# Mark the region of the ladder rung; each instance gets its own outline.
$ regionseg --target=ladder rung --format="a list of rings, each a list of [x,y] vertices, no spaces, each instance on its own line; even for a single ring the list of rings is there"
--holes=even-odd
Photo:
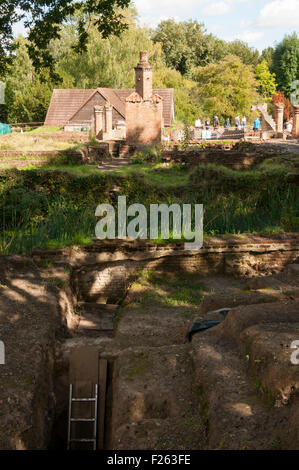
[[[97,440],[95,439],[85,439],[81,438],[83,439],[70,439],[69,443],[70,442],[94,442]]]
[[[94,422],[95,420],[95,418],[71,418],[71,420],[69,421],[74,422]]]
[[[69,406],[68,429],[68,439],[67,448],[70,449],[71,443],[80,443],[78,442],[93,443],[93,450],[96,450],[97,442],[96,436],[97,432],[97,424],[98,402],[98,384],[95,384],[95,394],[94,398],[73,398],[72,395],[73,390],[73,386],[74,385],[70,384],[69,397]],[[93,434],[94,438],[84,438],[72,439],[71,436],[72,430],[72,426],[71,426],[73,422],[93,422]],[[72,402],[77,402],[94,403],[94,418],[72,418]]]
[[[94,398],[72,398],[72,401],[75,402],[91,402],[91,401],[95,402],[97,400]]]

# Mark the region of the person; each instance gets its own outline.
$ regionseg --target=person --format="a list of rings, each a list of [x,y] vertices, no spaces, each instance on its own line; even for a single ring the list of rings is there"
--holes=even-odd
[[[260,130],[261,122],[259,118],[255,118],[257,119],[254,122],[254,126],[253,128],[254,132],[258,132]]]
[[[205,122],[205,129],[208,130],[210,129],[210,121],[208,117]]]
[[[229,129],[231,125],[230,124],[230,119],[228,118],[226,118],[225,122],[225,126],[223,126],[227,129]]]
[[[240,116],[238,115],[235,119],[235,129],[238,130],[240,126]]]
[[[246,128],[246,124],[247,122],[246,117],[244,114],[241,121],[241,127],[245,132]]]
[[[291,118],[286,124],[286,131],[291,134],[292,134],[293,123]]]
[[[219,126],[219,120],[218,116],[214,116],[213,125],[215,131]]]
[[[202,127],[201,121],[200,118],[197,118],[195,121],[195,128],[198,129]]]

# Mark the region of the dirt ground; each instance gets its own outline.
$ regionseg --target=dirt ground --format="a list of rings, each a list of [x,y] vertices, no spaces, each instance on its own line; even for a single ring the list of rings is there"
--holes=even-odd
[[[107,448],[122,449],[297,449],[299,440],[299,368],[290,362],[290,343],[299,338],[299,277],[298,264],[289,265],[281,274],[251,279],[238,279],[228,276],[201,276],[197,274],[169,273],[166,279],[165,274],[152,270],[146,271],[131,285],[125,300],[115,319],[115,332],[113,337],[85,336],[77,331],[78,317],[69,283],[71,277],[68,269],[48,264],[37,266],[29,259],[18,257],[2,257],[0,261],[0,339],[5,342],[7,363],[0,370],[0,449],[46,448],[58,398],[54,380],[54,372],[75,348],[86,345],[96,348],[114,364],[112,381],[113,391]],[[218,319],[209,312],[224,307],[233,308],[221,325],[193,336],[192,342],[186,341],[186,335],[194,320]]]

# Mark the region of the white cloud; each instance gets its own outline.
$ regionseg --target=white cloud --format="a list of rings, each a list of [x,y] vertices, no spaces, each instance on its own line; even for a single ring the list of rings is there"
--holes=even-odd
[[[166,19],[169,18],[180,18],[180,21],[191,18],[196,18],[204,22],[204,16],[219,15],[223,15],[230,12],[237,4],[248,2],[250,0],[214,0],[211,4],[207,5],[207,0],[133,0],[136,8],[140,16],[141,23],[146,23],[152,26],[156,26],[159,22],[160,18]],[[202,6],[202,11],[198,11]]]
[[[299,0],[274,0],[265,5],[260,12],[258,20],[258,25],[262,27],[299,27]]]
[[[204,0],[183,0],[185,1],[177,0],[135,0],[135,4],[136,8],[142,19],[148,19],[160,17],[171,17],[191,14],[200,4],[204,3]]]
[[[222,15],[226,14],[231,11],[231,6],[227,3],[223,1],[219,1],[221,2],[214,2],[206,6],[202,9],[201,13],[206,16]]]
[[[260,31],[261,32],[255,31],[250,31],[246,30],[248,31],[244,31],[234,36],[233,39],[238,39],[245,42],[250,43],[254,43],[258,41],[264,36],[264,32]]]

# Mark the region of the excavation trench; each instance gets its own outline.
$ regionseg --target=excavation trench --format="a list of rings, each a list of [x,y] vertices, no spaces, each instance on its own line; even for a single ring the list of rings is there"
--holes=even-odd
[[[250,332],[240,340],[231,336],[239,327],[230,313],[226,321],[231,323],[227,331],[217,326],[220,338],[215,340],[212,329],[189,343],[185,341],[187,331],[196,319],[204,319],[208,312],[225,307],[233,308],[237,315],[252,315],[247,306],[254,305],[255,318],[272,318],[273,322],[281,321],[281,311],[289,322],[296,319],[294,302],[298,295],[295,278],[298,255],[298,239],[291,234],[283,238],[241,237],[209,239],[200,252],[186,253],[180,245],[158,245],[120,242],[103,243],[81,248],[33,252],[33,260],[4,259],[1,282],[5,287],[0,302],[6,317],[0,317],[1,340],[6,344],[9,361],[3,368],[5,383],[0,379],[3,418],[0,424],[0,448],[63,449],[68,448],[70,384],[74,386],[72,398],[93,398],[98,384],[97,414],[94,409],[94,402],[73,402],[72,419],[92,419],[96,416],[96,442],[73,442],[69,448],[119,449],[182,449],[219,448],[218,436],[224,433],[228,410],[225,402],[220,409],[221,391],[226,383],[232,384],[226,396],[236,397],[235,389],[240,389],[239,381],[242,376],[243,404],[232,402],[233,415],[228,415],[233,427],[240,428],[239,413],[246,422],[246,401],[252,395],[244,388],[246,365],[234,355],[237,346],[244,358],[254,343],[243,345]],[[273,381],[274,372],[270,369],[267,387],[263,376],[258,379],[278,402],[278,389],[283,389],[284,396],[294,396],[287,389],[296,390],[293,378],[278,387]],[[94,421],[72,421],[71,437],[75,439],[94,438]],[[217,363],[223,356],[226,371],[233,365],[230,375],[237,378],[218,385]],[[250,365],[250,373],[263,374],[257,367],[260,361],[258,356]],[[243,444],[232,437],[225,445],[238,448]],[[249,429],[260,423],[250,421],[244,428]],[[252,338],[267,334],[256,329]],[[258,448],[267,448],[262,436]],[[257,417],[264,415],[257,406]],[[294,270],[288,274],[288,266],[295,266]],[[262,336],[261,345],[268,342]],[[279,355],[271,352],[270,359]],[[12,419],[14,427],[7,426]],[[22,317],[15,313],[22,310]]]

